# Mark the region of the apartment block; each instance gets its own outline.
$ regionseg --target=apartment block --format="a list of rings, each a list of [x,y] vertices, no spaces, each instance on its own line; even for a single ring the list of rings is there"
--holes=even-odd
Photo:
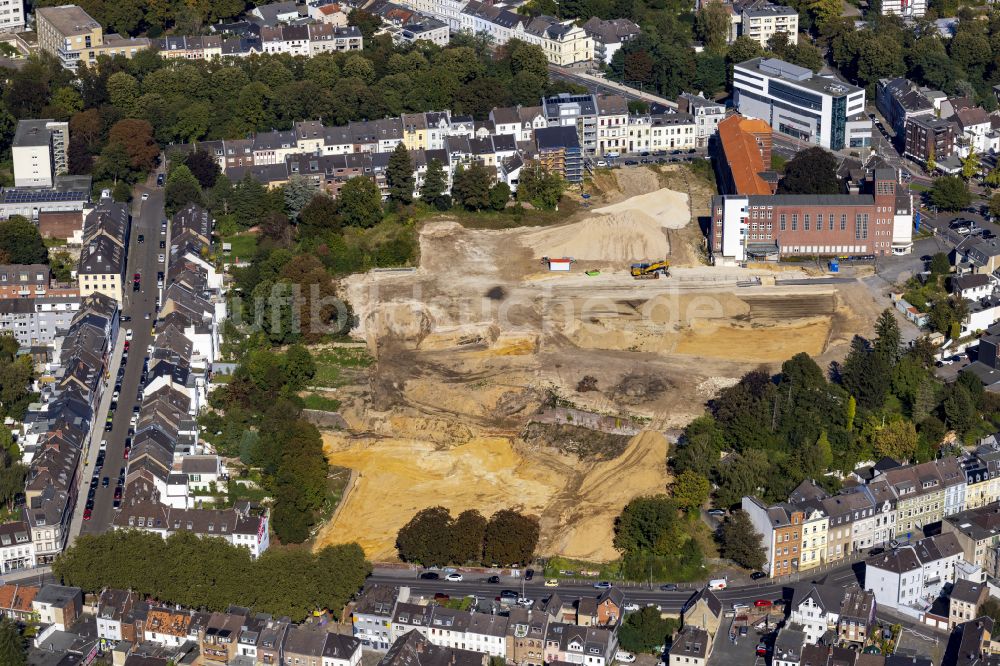
[[[102,27],[80,7],[75,5],[64,5],[55,7],[40,7],[35,10],[36,28],[39,48],[57,58],[65,68],[75,71],[81,62],[90,65],[96,64],[98,57],[102,55],[112,57],[118,55],[131,58],[140,51],[150,48],[150,40],[146,38],[127,38],[113,33],[105,34]]]
[[[782,503],[766,506],[757,497],[743,497],[742,509],[748,516],[756,531],[761,534],[765,555],[764,572],[774,577],[792,574],[799,570],[800,550],[802,543],[801,531],[805,513],[792,504]]]
[[[24,6],[23,0],[0,0],[0,32],[19,32],[23,31],[25,27]]]
[[[956,126],[952,122],[931,116],[908,119],[905,125],[904,154],[909,157],[925,164],[933,157],[934,161],[947,159],[954,154],[956,142]]]
[[[796,139],[807,145],[816,145],[833,150],[867,147],[871,144],[872,124],[865,112],[865,90],[835,79],[816,75],[809,69],[772,58],[757,58],[734,65],[734,105],[741,115],[766,121],[777,132]]]
[[[562,175],[565,180],[571,183],[577,183],[582,182],[583,167],[583,157],[577,134],[573,127],[550,127],[538,130],[535,134],[538,149],[537,162],[548,171]]]
[[[695,118],[696,130],[696,145],[700,148],[706,147],[710,139],[717,133],[719,125],[727,115],[725,105],[715,101],[707,99],[703,96],[690,93],[682,93],[678,99],[678,111],[689,114]]]
[[[877,603],[882,606],[904,611],[925,607],[940,595],[943,588],[956,580],[956,566],[962,559],[963,551],[954,534],[943,533],[895,548],[890,552],[870,557],[865,562],[865,589],[873,592]]]
[[[28,187],[51,188],[55,185],[55,176],[67,174],[67,148],[69,141],[69,122],[59,122],[48,119],[41,120],[19,120],[11,148],[12,152],[15,187]]]
[[[912,196],[899,184],[897,175],[892,169],[875,169],[868,183],[866,194],[808,195],[723,195],[713,197],[709,245],[715,263],[742,263],[748,258],[769,259],[792,255],[883,255],[908,253],[912,245]]]
[[[627,19],[621,18],[609,20],[601,19],[595,16],[590,18],[582,27],[586,33],[594,42],[594,51],[595,59],[610,65],[615,53],[626,43],[638,37],[641,33],[639,26]]]
[[[882,15],[896,15],[906,17],[921,17],[925,15],[927,7],[927,0],[883,0],[881,7]]]
[[[798,38],[798,26],[799,18],[797,10],[789,6],[775,5],[766,2],[756,1],[734,6],[734,15],[738,36],[747,36],[767,49],[769,40],[777,33],[783,33],[787,35],[789,44],[797,44]]]

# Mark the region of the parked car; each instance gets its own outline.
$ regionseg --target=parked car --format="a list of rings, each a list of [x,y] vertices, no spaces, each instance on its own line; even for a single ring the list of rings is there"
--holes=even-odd
[[[616,651],[615,661],[622,663],[632,663],[636,661],[636,656],[632,653],[622,650]]]
[[[713,509],[708,511],[708,514],[712,516],[720,517],[725,516],[726,513],[725,510],[719,509]]]
[[[148,200],[149,196],[149,194],[147,193],[143,193],[141,196],[141,200],[144,201]]]
[[[749,606],[747,604],[740,602],[736,602],[732,604],[732,609],[736,612],[740,612],[744,611],[749,610]]]
[[[489,584],[498,584],[501,582],[499,576],[493,575],[495,576],[491,576],[485,581]]]
[[[429,580],[439,580],[440,576],[436,573],[432,572],[425,572],[420,575],[420,579]]]
[[[110,483],[109,477],[105,476],[102,480],[101,485],[105,488],[109,487]]]
[[[83,520],[88,521],[91,519],[92,515],[92,509],[88,508],[86,508],[83,515]]]
[[[525,573],[525,580],[530,582],[533,578],[534,574],[534,570],[532,569],[527,569]]]
[[[163,187],[165,182],[165,174],[161,173],[157,175],[157,177],[156,182],[158,187]]]
[[[768,608],[772,606],[772,602],[770,600],[762,599],[758,599],[754,601],[754,606],[757,608]]]
[[[608,589],[612,588],[612,583],[608,581],[601,581],[594,583],[593,587],[599,589]]]
[[[749,576],[753,580],[758,580],[767,577],[767,574],[763,572],[757,571],[758,572],[754,572]]]
[[[517,605],[525,608],[529,608],[533,605],[534,601],[531,599],[522,597],[517,599]]]
[[[678,586],[675,584],[665,584],[658,588],[662,591],[674,591],[678,590]]]
[[[558,587],[559,583],[559,579],[551,578],[553,579],[549,579],[545,580],[544,585],[546,587]]]
[[[458,573],[452,573],[447,575],[446,580],[453,582],[463,582],[463,576]]]
[[[624,611],[629,612],[635,612],[640,610],[640,606],[637,603],[631,602],[623,606]]]

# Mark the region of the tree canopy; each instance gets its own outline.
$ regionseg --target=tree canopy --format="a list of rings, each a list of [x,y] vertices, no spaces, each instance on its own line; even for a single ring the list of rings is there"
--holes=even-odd
[[[524,564],[532,561],[539,536],[539,525],[537,519],[509,510],[496,511],[488,521],[476,510],[466,510],[454,519],[446,508],[438,506],[425,509],[417,513],[398,533],[396,543],[400,558],[405,561],[418,563],[427,566],[475,564],[508,566],[514,564]]]

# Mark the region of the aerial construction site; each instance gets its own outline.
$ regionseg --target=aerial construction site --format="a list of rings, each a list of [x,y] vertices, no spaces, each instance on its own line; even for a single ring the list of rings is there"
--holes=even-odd
[[[420,228],[420,266],[413,272],[375,272],[350,277],[342,288],[360,322],[354,332],[376,359],[363,385],[339,390],[345,428],[323,434],[329,461],[356,472],[341,509],[319,534],[318,544],[358,541],[372,559],[393,559],[395,534],[419,509],[442,504],[456,512],[473,507],[488,515],[501,508],[517,508],[541,517],[541,552],[597,561],[614,560],[613,520],[632,497],[667,491],[669,443],[684,425],[704,410],[706,401],[749,370],[762,366],[773,370],[795,353],[805,351],[823,364],[845,355],[854,334],[868,335],[882,306],[861,283],[779,285],[786,278],[809,277],[800,270],[778,272],[775,267],[725,268],[707,266],[698,220],[708,215],[712,186],[681,166],[654,170],[646,167],[597,173],[590,205],[554,226],[495,231],[470,230],[444,217]],[[569,270],[548,270],[541,257],[572,259]],[[634,264],[653,266],[658,279],[636,279]]]

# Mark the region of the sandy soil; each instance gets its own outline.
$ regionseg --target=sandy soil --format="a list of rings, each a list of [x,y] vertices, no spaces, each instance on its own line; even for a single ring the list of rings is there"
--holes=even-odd
[[[356,439],[329,433],[323,437],[330,463],[358,470],[358,478],[335,522],[325,526],[316,540],[324,544],[358,541],[372,559],[392,559],[396,534],[414,513],[428,506],[444,505],[455,514],[472,507],[487,514],[506,507],[545,517],[546,549],[582,559],[605,560],[616,557],[609,540],[595,539],[594,534],[609,534],[620,508],[635,494],[663,492],[668,482],[666,470],[667,440],[659,433],[644,433],[634,438],[620,458],[579,468],[577,461],[549,450],[543,457],[534,452],[522,451],[512,439],[497,437],[479,437],[445,449],[426,441],[410,439]],[[652,459],[663,461],[658,465],[649,465]]]
[[[815,355],[821,366],[846,354],[853,334],[870,334],[880,307],[862,284],[776,286],[768,266],[756,270],[705,267],[698,221],[707,214],[711,190],[684,169],[653,170],[640,168],[599,175],[598,210],[582,210],[562,225],[540,229],[473,231],[447,219],[425,224],[420,231],[421,263],[413,274],[379,273],[351,276],[341,286],[360,322],[354,333],[366,342],[377,362],[370,368],[369,384],[342,398],[348,430],[325,437],[331,462],[358,470],[360,476],[336,522],[323,529],[318,544],[359,539],[373,558],[391,557],[395,532],[419,509],[441,503],[456,511],[473,506],[486,514],[510,505],[538,515],[543,525],[542,553],[597,559],[614,558],[611,544],[613,519],[632,496],[665,489],[667,438],[704,410],[704,402],[747,371],[762,366],[772,371],[799,350]],[[597,414],[642,418],[650,432],[634,439],[620,457],[603,463],[560,452],[558,446],[529,445],[520,437],[539,409],[554,399]],[[665,256],[672,262],[671,278],[635,282],[628,274],[629,260]],[[570,273],[548,273],[538,260],[562,253],[579,259]],[[575,389],[584,376],[597,378],[597,390],[580,393]],[[601,275],[587,277],[582,271],[599,266]],[[739,286],[756,275],[762,286]],[[780,277],[805,277],[790,270]]]

